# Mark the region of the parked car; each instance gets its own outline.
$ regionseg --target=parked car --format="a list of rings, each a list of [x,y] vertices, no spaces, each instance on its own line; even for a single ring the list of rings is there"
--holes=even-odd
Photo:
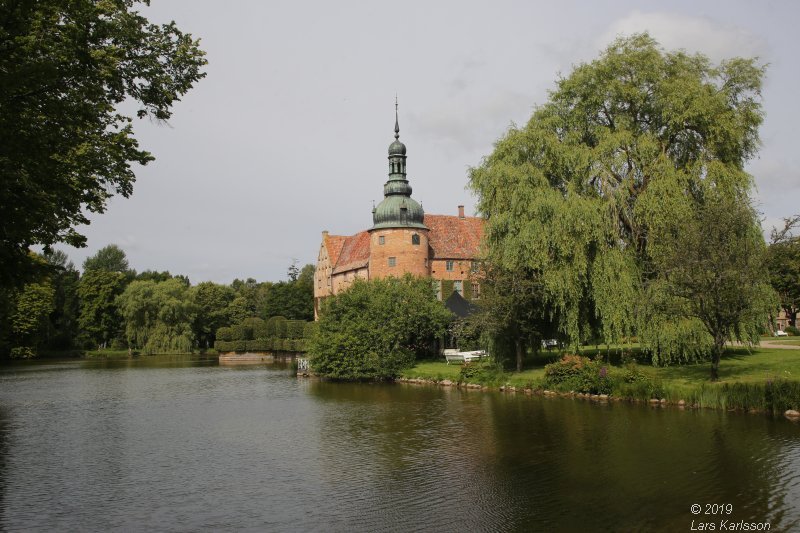
[[[788,336],[788,334],[786,331],[780,330],[776,330],[774,334],[775,337],[781,337]]]

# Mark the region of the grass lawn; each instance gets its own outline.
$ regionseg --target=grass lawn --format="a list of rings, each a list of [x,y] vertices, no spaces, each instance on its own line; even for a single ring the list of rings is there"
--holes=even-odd
[[[762,341],[770,342],[770,343],[800,346],[800,337],[788,337],[790,338],[782,337],[771,337],[767,338],[763,338]]]
[[[796,381],[800,381],[800,351],[771,348],[756,348],[750,352],[742,348],[730,348],[720,361],[720,384],[729,383],[763,383],[769,380],[782,379]],[[654,367],[648,364],[637,364],[638,368],[653,378],[662,381],[664,385],[682,388],[691,388],[710,383],[710,362],[701,364]],[[559,352],[544,352],[533,358],[529,357],[522,372],[508,372],[505,377],[507,384],[518,387],[535,387],[544,383],[544,366],[560,358]],[[414,367],[404,371],[401,377],[459,381],[462,365],[452,363],[448,365],[444,360],[427,360],[418,362]],[[622,372],[622,366],[618,361],[622,349],[614,348],[608,352],[607,358],[611,372]],[[595,358],[598,354],[596,348],[581,350],[584,355]],[[639,353],[638,347],[623,347],[635,356]],[[601,349],[599,355],[605,359],[607,350]]]

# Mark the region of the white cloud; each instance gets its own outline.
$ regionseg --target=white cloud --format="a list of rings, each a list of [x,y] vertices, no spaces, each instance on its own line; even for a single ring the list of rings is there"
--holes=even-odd
[[[619,36],[648,31],[666,50],[685,49],[690,52],[701,52],[716,62],[735,56],[750,57],[756,56],[765,57],[768,51],[767,45],[764,39],[741,27],[726,24],[703,17],[697,17],[676,13],[656,12],[646,13],[635,10],[628,15],[614,22],[599,40],[598,46],[603,48]]]

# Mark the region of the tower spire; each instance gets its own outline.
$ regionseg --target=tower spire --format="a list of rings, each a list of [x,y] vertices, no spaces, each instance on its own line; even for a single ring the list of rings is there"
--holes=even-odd
[[[394,128],[395,134],[395,139],[399,141],[399,128],[398,109],[398,105],[397,94],[396,96],[395,101],[396,113],[396,117],[395,130]]]

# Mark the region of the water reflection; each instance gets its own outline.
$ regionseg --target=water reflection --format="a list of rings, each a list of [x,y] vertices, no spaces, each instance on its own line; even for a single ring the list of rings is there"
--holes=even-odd
[[[694,503],[732,503],[734,520],[771,521],[773,531],[800,528],[800,442],[797,425],[758,416],[611,404],[597,405],[570,400],[409,385],[343,384],[294,379],[286,366],[219,367],[214,360],[166,357],[121,361],[84,361],[0,367],[0,529],[67,530],[173,530],[336,531],[411,530],[463,531],[600,530],[688,530],[692,517],[688,507]]]

